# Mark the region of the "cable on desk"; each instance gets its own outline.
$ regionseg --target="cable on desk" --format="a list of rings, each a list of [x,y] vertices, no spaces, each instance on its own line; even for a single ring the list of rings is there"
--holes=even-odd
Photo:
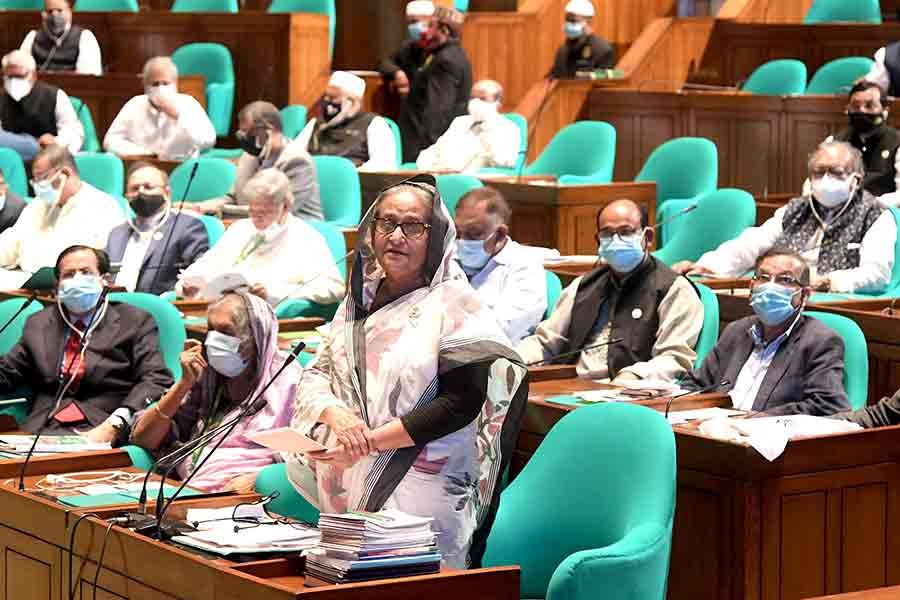
[[[79,516],[75,522],[71,530],[68,548],[68,574],[67,587],[69,592],[68,597],[69,600],[74,600],[75,598],[77,587],[72,586],[73,572],[73,565],[74,543],[77,530],[83,520],[91,516],[98,516],[93,513],[86,513]]]
[[[99,576],[101,571],[106,551],[108,539],[112,528],[117,522],[111,521],[108,525],[104,536],[92,585],[93,585],[92,600],[96,600]]]

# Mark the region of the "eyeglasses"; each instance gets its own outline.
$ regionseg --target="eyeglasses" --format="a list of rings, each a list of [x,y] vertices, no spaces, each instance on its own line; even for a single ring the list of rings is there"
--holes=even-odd
[[[231,517],[198,521],[194,521],[189,524],[196,528],[201,524],[224,521],[231,521],[235,523],[234,528],[235,533],[245,529],[249,529],[265,525],[287,525],[297,529],[307,529],[315,526],[313,523],[273,516],[267,510],[268,503],[280,496],[280,492],[276,490],[270,494],[256,501],[240,503],[234,507]],[[250,516],[243,516],[239,514],[243,508],[260,506],[266,517]]]
[[[606,243],[612,240],[614,236],[618,236],[620,239],[633,238],[641,234],[641,230],[637,230],[630,228],[625,229],[621,229],[617,231],[609,230],[600,230],[595,236],[598,243]]]
[[[391,220],[383,218],[375,217],[374,222],[375,231],[382,235],[389,236],[399,227],[406,238],[411,239],[417,239],[422,237],[427,230],[431,228],[430,224],[415,221],[411,222],[397,223]]]
[[[812,178],[819,179],[825,176],[826,174],[839,179],[844,179],[850,174],[849,171],[841,167],[813,167],[811,170],[811,174]]]
[[[30,183],[33,188],[38,187],[42,185],[46,185],[51,184],[57,177],[60,174],[61,170],[57,170],[47,174],[33,174],[33,177],[30,181]]]
[[[802,287],[802,285],[796,277],[788,273],[773,274],[763,273],[757,273],[752,276],[751,281],[753,285],[754,285],[772,282],[789,287]]]

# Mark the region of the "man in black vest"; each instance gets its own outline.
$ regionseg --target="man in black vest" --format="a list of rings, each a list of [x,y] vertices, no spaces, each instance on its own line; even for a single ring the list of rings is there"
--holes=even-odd
[[[565,43],[557,50],[550,76],[555,79],[574,78],[579,71],[593,71],[603,68],[611,68],[615,66],[615,50],[609,43],[592,32],[590,22],[596,13],[591,0],[571,0],[565,7],[565,21],[563,29],[566,37]]]
[[[31,161],[40,149],[53,145],[63,146],[74,154],[80,150],[84,136],[83,128],[68,96],[61,89],[37,80],[35,62],[31,55],[16,49],[3,57],[2,64],[4,90],[0,97],[0,147],[8,147],[19,153],[25,161]]]
[[[0,170],[0,233],[14,225],[25,206],[24,201],[16,194],[9,189],[4,177],[2,170]]]
[[[674,381],[692,367],[696,357],[694,347],[703,325],[703,306],[698,293],[690,281],[674,272],[649,254],[648,249],[654,238],[654,229],[643,226],[641,209],[629,199],[609,203],[599,214],[597,224],[600,266],[572,282],[564,291],[550,317],[539,325],[533,335],[525,338],[516,348],[526,362],[544,361],[575,364],[578,375],[599,379],[610,378],[614,383],[629,379],[652,379]]]
[[[323,155],[347,158],[361,171],[384,171],[397,169],[397,150],[393,132],[387,122],[377,115],[361,110],[366,87],[363,79],[349,72],[337,71],[332,74],[319,105],[318,115],[308,122],[296,141],[312,155]]]
[[[34,56],[39,71],[73,71],[79,74],[102,75],[102,61],[100,48],[96,38],[92,32],[72,23],[72,11],[68,0],[45,0],[41,27],[28,33],[20,46],[21,50]]]

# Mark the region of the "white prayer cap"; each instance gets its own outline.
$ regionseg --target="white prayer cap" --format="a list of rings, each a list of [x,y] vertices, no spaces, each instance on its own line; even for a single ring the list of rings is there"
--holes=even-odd
[[[344,71],[334,71],[327,85],[337,87],[345,91],[348,95],[362,99],[365,93],[366,85],[363,79],[351,73]]]
[[[588,18],[594,17],[595,13],[595,9],[591,0],[570,0],[565,7],[565,12]]]
[[[429,17],[433,15],[435,7],[432,1],[428,0],[413,0],[407,4],[406,11],[406,17]]]

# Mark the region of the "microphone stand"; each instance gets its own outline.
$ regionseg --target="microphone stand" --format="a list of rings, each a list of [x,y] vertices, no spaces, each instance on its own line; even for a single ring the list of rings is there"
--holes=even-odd
[[[677,395],[672,395],[666,403],[665,408],[664,417],[668,418],[671,406],[674,400],[680,398],[708,393],[730,384],[729,379],[724,379],[718,383],[707,386],[698,390]]]
[[[37,298],[38,294],[38,290],[32,290],[31,294],[23,305],[9,318],[7,322],[0,327],[0,335],[15,321],[17,317],[23,313],[25,309],[33,303]]]
[[[554,361],[557,359],[578,354],[584,351],[615,344],[622,342],[624,338],[615,338],[589,346],[586,346],[576,350],[558,354],[541,360],[528,363],[526,363],[525,367],[537,366],[549,362]]]

